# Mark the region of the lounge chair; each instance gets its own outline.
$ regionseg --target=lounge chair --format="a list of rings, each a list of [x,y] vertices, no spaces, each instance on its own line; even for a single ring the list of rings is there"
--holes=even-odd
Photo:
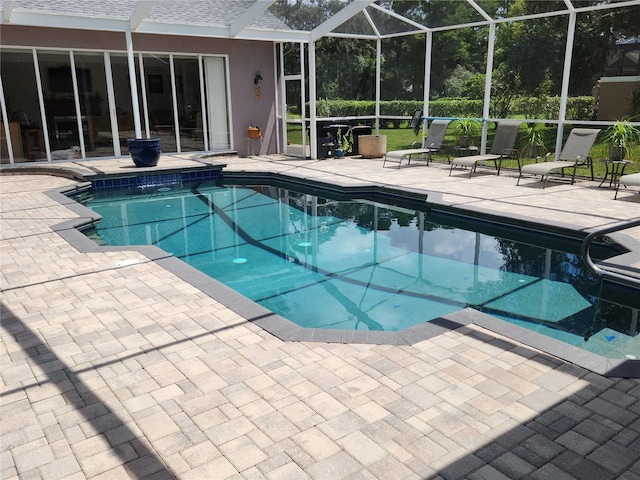
[[[518,134],[519,128],[522,122],[518,121],[503,121],[498,124],[492,146],[489,154],[483,154],[454,158],[451,164],[449,176],[455,166],[470,167],[469,178],[476,170],[476,168],[480,162],[494,162],[498,176],[500,173],[502,159],[509,158],[519,160],[517,149],[514,148]]]
[[[425,147],[421,148],[401,150],[391,151],[387,152],[384,159],[383,166],[389,161],[398,163],[399,169],[403,159],[407,158],[407,164],[410,164],[412,158],[417,158],[426,159],[426,164],[428,167],[432,154],[440,149],[444,141],[445,134],[450,121],[448,120],[433,120],[429,129],[428,134],[424,142]]]
[[[631,186],[640,187],[640,173],[632,173],[634,174],[629,174],[621,176],[617,185],[615,194],[614,199],[617,199],[618,192],[620,188],[620,185],[624,185],[625,188]],[[640,191],[638,193],[640,196]]]
[[[600,130],[594,129],[574,128],[571,131],[559,156],[557,161],[547,161],[553,153],[547,153],[544,162],[526,165],[521,167],[517,183],[518,186],[523,174],[540,175],[544,182],[543,189],[552,173],[560,173],[564,178],[564,169],[572,168],[571,184],[575,183],[575,176],[577,167],[590,167],[591,173],[591,180],[594,180],[594,172],[592,159],[590,155],[590,151]]]

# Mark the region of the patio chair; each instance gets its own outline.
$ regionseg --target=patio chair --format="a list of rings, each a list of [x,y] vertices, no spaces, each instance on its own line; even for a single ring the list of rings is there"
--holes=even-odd
[[[590,155],[590,151],[595,141],[600,129],[594,129],[574,128],[571,131],[559,156],[557,161],[547,161],[553,153],[547,153],[544,162],[526,165],[521,167],[517,183],[518,186],[523,174],[540,175],[543,182],[544,189],[551,174],[558,173],[564,178],[564,169],[572,168],[571,183],[572,185],[575,181],[576,168],[581,167],[590,167],[591,173],[591,180],[594,181],[594,172],[592,159]]]
[[[615,193],[614,200],[616,199],[620,188],[620,185],[624,185],[625,188],[631,186],[640,187],[640,173],[632,173],[634,174],[629,174],[621,176],[617,184]],[[638,193],[640,196],[640,191]]]
[[[410,164],[412,158],[417,158],[426,159],[426,164],[428,167],[432,153],[437,152],[442,146],[447,128],[450,122],[449,120],[433,120],[429,129],[428,134],[424,142],[425,147],[423,148],[390,151],[385,154],[383,168],[388,160],[389,161],[398,163],[399,169],[403,159],[407,158],[407,164]]]
[[[493,162],[497,170],[497,175],[500,174],[502,160],[508,158],[515,159],[519,161],[518,152],[515,146],[521,121],[503,121],[498,123],[491,149],[489,154],[474,155],[463,157],[454,158],[451,164],[449,176],[455,166],[461,166],[470,168],[469,177],[475,172],[478,165],[482,162]]]

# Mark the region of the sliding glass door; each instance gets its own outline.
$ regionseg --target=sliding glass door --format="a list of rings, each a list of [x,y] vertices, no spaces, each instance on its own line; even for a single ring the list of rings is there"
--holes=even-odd
[[[233,147],[230,116],[227,57],[144,53],[134,55],[139,105],[133,105],[129,79],[129,67],[126,54],[122,52],[101,52],[26,49],[2,49],[0,53],[0,86],[3,97],[0,130],[0,163],[52,160],[68,160],[99,157],[116,157],[128,155],[127,139],[135,137],[134,120],[135,108],[139,112],[144,136],[161,137],[163,153],[203,151],[227,151]]]
[[[217,151],[223,151],[231,148],[231,137],[227,87],[227,68],[225,58],[221,57],[204,57],[205,98],[206,98],[208,150]]]

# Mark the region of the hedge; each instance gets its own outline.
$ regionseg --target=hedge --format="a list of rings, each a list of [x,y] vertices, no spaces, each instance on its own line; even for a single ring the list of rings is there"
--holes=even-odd
[[[515,97],[511,102],[510,117],[518,116],[530,119],[557,119],[560,108],[560,97],[539,98],[535,97]],[[483,101],[460,98],[449,98],[431,101],[429,105],[429,113],[431,117],[469,117],[482,118]],[[324,117],[375,116],[375,101],[365,100],[318,100],[317,105],[317,116]],[[593,98],[589,96],[571,97],[567,99],[567,108],[566,119],[571,120],[590,120],[593,110]],[[422,101],[398,100],[380,102],[380,113],[382,117],[389,116],[401,116],[408,117],[412,116],[414,111],[422,108]],[[396,129],[404,120],[389,120]]]

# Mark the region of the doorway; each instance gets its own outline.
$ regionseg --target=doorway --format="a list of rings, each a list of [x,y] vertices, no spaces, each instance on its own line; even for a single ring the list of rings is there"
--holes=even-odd
[[[310,157],[309,140],[309,123],[306,103],[307,99],[305,76],[305,67],[304,44],[284,43],[280,45],[280,76],[283,80],[281,87],[281,102],[283,106],[279,119],[282,123],[283,141],[283,154],[304,158]]]

